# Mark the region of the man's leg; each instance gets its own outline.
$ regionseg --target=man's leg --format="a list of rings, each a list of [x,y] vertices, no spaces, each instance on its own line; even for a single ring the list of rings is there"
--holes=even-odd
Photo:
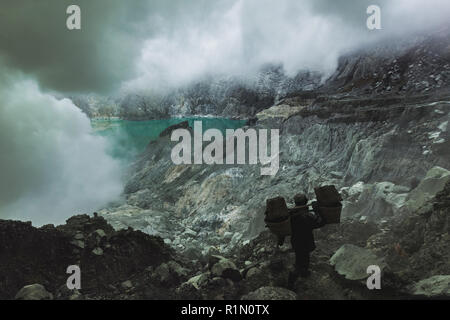
[[[295,252],[295,267],[294,271],[289,273],[288,283],[289,287],[294,288],[295,281],[296,281],[299,276],[304,277],[308,276],[307,275],[307,271],[309,264],[309,252],[305,252],[301,246],[299,247],[297,244],[293,243],[293,248]]]
[[[308,251],[304,250],[300,250],[299,252],[296,252],[296,270],[298,274],[302,277],[307,277],[309,276],[309,272],[310,254]]]
[[[295,283],[299,275],[298,264],[300,259],[301,259],[300,255],[300,251],[296,242],[291,239],[292,247],[294,249],[295,255],[295,266],[294,270],[289,273],[288,282],[288,287],[292,289],[294,289]]]
[[[277,244],[278,246],[282,246],[283,245],[285,240],[285,236],[283,236],[277,235]]]

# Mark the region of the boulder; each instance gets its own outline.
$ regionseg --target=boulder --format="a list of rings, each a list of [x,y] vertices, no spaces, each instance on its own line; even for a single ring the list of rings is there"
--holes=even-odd
[[[163,263],[155,269],[152,276],[162,283],[166,284],[177,283],[182,279],[186,277],[188,273],[188,270],[180,265],[180,264],[174,261],[170,261],[166,263]]]
[[[430,298],[450,297],[450,275],[437,275],[426,279],[424,279],[414,284],[411,289],[411,294],[418,296],[424,296]]]
[[[96,236],[100,238],[102,238],[106,237],[106,235],[105,231],[101,229],[97,229],[95,232]]]
[[[194,288],[198,289],[207,283],[209,277],[209,273],[203,273],[189,279],[186,283],[191,284]]]
[[[76,234],[75,233],[74,239],[77,240],[83,240],[84,238],[84,234],[80,232]]]
[[[103,249],[99,247],[97,247],[93,249],[92,252],[95,255],[99,256],[103,255]]]
[[[180,285],[180,286],[176,288],[175,292],[177,296],[177,298],[184,300],[198,300],[202,299],[202,297],[201,292],[191,283],[185,282]]]
[[[248,279],[258,275],[261,274],[261,270],[260,269],[256,267],[253,267],[249,269],[246,273],[246,278]]]
[[[344,205],[342,215],[346,217],[356,216],[355,215],[368,217],[371,220],[377,220],[381,217],[387,217],[395,215],[403,207],[408,196],[409,188],[404,186],[396,185],[390,182],[380,182],[372,184],[366,184],[359,182],[349,188],[342,188],[341,191],[345,197]]]
[[[33,285],[29,285],[25,286],[16,294],[15,299],[18,300],[53,300],[53,295],[47,291],[43,285],[39,284],[31,284]]]
[[[406,200],[405,205],[410,209],[414,211],[418,209],[424,205],[428,201],[432,199],[439,191],[443,190],[445,185],[450,179],[450,171],[440,167],[436,166],[429,170],[424,178],[415,189],[410,192]]]
[[[187,277],[189,270],[183,267],[178,263],[174,261],[170,261],[167,263],[171,272],[179,278]]]
[[[129,289],[133,288],[133,283],[129,280],[127,280],[121,283],[122,288],[126,290]]]
[[[297,300],[297,294],[294,292],[287,289],[280,287],[276,287],[266,286],[258,289],[242,297],[242,300]]]
[[[235,264],[230,260],[220,256],[211,256],[210,261],[210,269],[213,276],[226,278],[234,281],[238,281],[242,278],[240,273]]]
[[[157,278],[161,283],[167,283],[171,280],[172,276],[171,278],[170,268],[168,264],[164,263],[162,264],[156,268],[152,276],[153,277]]]
[[[370,250],[349,244],[345,244],[339,248],[331,258],[330,260],[330,264],[335,267],[336,272],[350,280],[361,280],[366,279],[369,275],[367,272],[367,268],[372,265],[379,266],[382,271],[386,264],[383,259],[378,257]]]
[[[85,247],[85,242],[81,240],[75,240],[71,241],[71,243],[72,244],[77,247],[81,249],[84,249]]]

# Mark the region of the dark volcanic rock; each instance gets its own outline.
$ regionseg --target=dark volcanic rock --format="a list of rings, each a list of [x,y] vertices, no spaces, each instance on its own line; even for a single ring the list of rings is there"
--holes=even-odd
[[[70,235],[62,233],[51,227],[36,229],[29,223],[14,221],[8,221],[0,220],[0,299],[12,299],[15,295],[23,286],[37,283],[43,284],[48,290],[52,291],[61,284],[65,283],[65,273],[67,266],[76,263],[72,257],[72,253],[74,246],[70,243],[71,239]]]
[[[450,275],[450,267],[450,182],[448,182],[443,190],[436,195],[435,199],[429,202],[416,212],[406,212],[397,218],[390,231],[384,234],[377,248],[382,251],[387,258],[386,260],[392,271],[399,279],[404,284],[410,284],[411,282],[418,281],[437,275]]]
[[[70,218],[65,225],[59,227],[47,226],[36,228],[29,223],[14,221],[0,220],[0,299],[12,299],[22,286],[36,283],[44,285],[46,289],[53,293],[66,283],[68,276],[65,271],[69,265],[78,265],[81,270],[82,288],[83,294],[99,294],[111,291],[108,285],[125,280],[133,274],[143,270],[149,266],[157,266],[171,257],[171,250],[165,246],[161,238],[150,236],[139,231],[129,230],[114,231],[103,218],[99,217],[90,218],[87,214]]]
[[[337,71],[327,82],[325,86],[326,90],[334,90],[339,93],[365,95],[403,95],[407,93],[424,93],[448,88],[450,84],[450,53],[449,49],[450,37],[450,28],[444,28],[433,33],[404,39],[397,39],[371,47],[365,50],[341,57]]]

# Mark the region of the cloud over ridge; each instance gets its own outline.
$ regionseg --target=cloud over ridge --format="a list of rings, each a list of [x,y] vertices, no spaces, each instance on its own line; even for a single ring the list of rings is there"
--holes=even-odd
[[[146,0],[132,1],[110,0],[57,0],[26,1],[4,0],[0,5],[0,53],[9,65],[35,77],[42,87],[61,92],[94,92],[111,93],[121,88],[175,86],[194,80],[206,74],[247,74],[266,63],[280,63],[290,75],[303,69],[310,69],[328,74],[334,70],[339,56],[347,51],[360,47],[384,37],[404,35],[448,22],[450,15],[450,2],[443,0],[344,0],[340,1],[328,0],[219,0],[215,1],[203,0],[182,1]],[[65,28],[66,9],[69,4],[79,4],[82,14],[82,30],[70,31]],[[380,5],[382,12],[382,30],[371,32],[366,29],[367,7],[373,4]]]

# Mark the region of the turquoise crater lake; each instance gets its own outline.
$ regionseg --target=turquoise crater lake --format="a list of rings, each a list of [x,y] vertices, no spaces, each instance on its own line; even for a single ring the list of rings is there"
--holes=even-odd
[[[187,120],[192,128],[194,121],[202,121],[203,131],[213,128],[220,129],[223,133],[227,129],[237,129],[245,126],[246,120],[239,120],[220,118],[175,118],[158,120],[138,121],[134,121],[115,119],[92,119],[91,124],[95,134],[105,137],[108,142],[108,153],[115,158],[125,161],[131,160],[139,154],[144,151],[149,142],[158,138],[160,133],[165,129],[170,126]]]

